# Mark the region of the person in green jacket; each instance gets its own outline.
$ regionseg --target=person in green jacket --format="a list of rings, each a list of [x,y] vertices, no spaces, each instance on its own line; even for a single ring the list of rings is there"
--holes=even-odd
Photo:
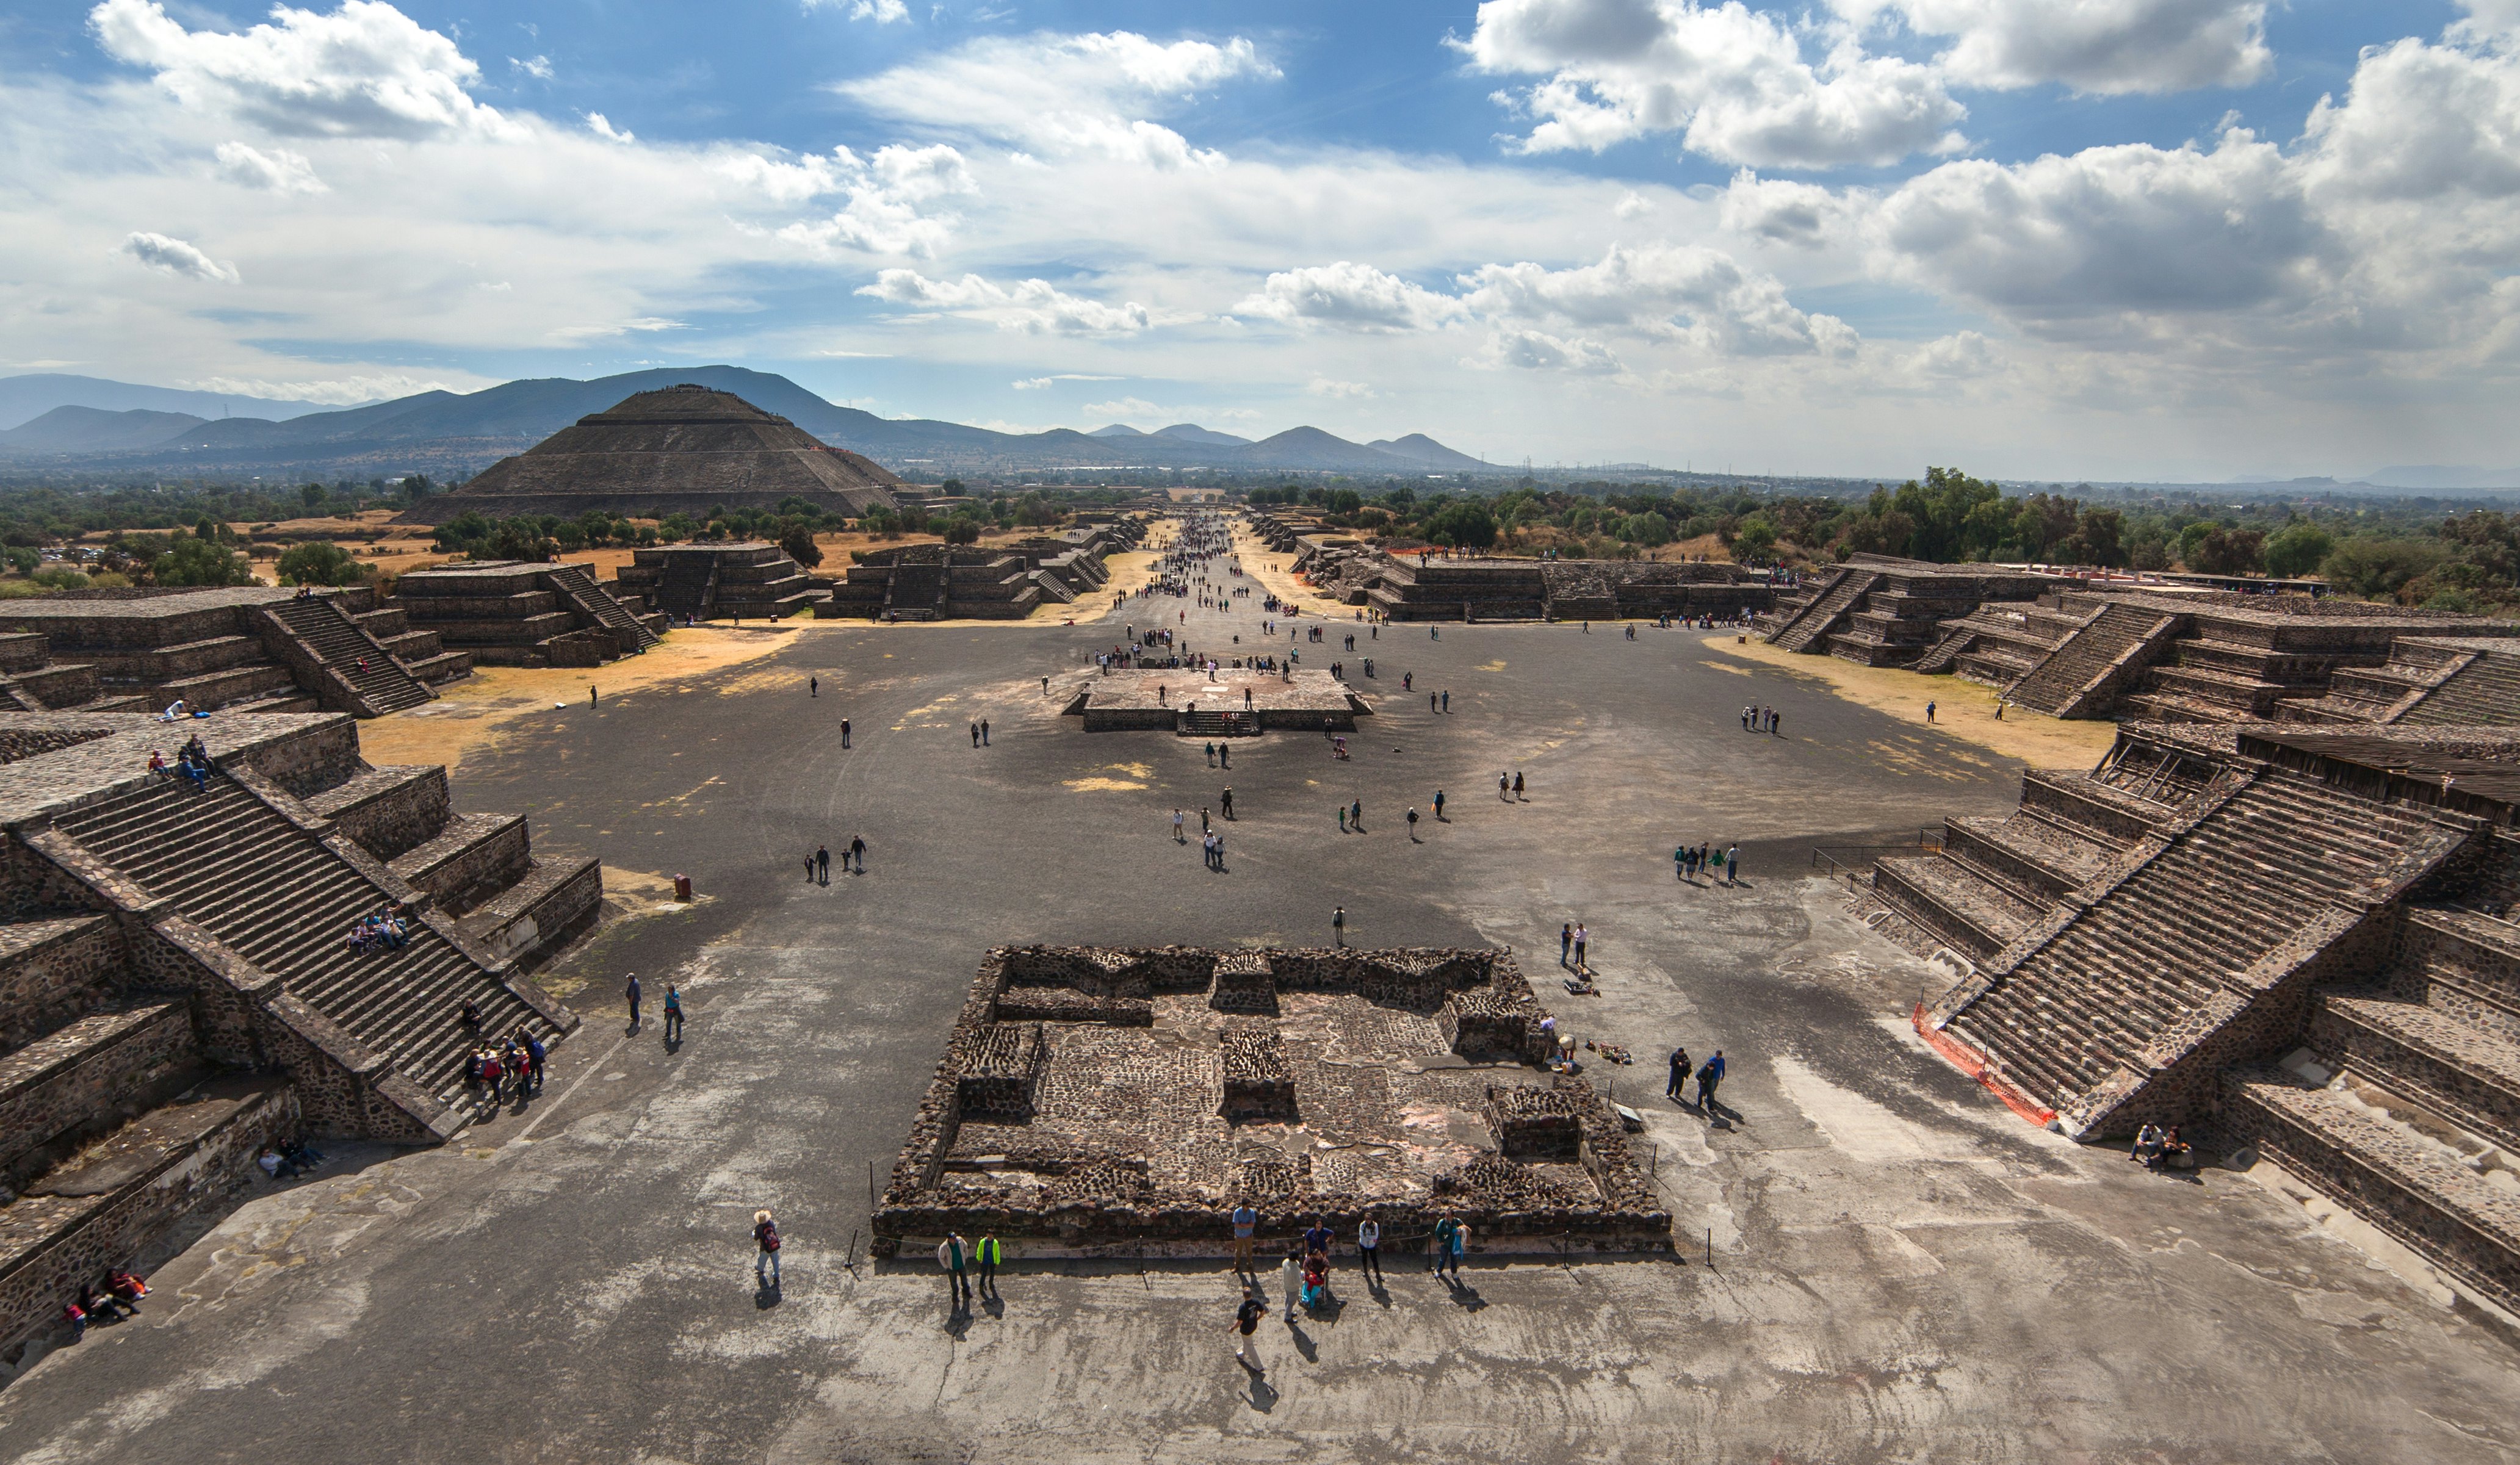
[[[977,1258],[979,1265],[979,1290],[984,1295],[999,1296],[994,1280],[995,1273],[1002,1260],[1001,1244],[993,1234],[984,1234],[977,1246]]]

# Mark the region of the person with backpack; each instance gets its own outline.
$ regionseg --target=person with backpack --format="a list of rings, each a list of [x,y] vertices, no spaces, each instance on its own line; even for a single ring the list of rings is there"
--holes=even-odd
[[[771,1212],[765,1209],[755,1213],[753,1231],[757,1246],[756,1278],[775,1288],[780,1285],[780,1252],[782,1241]]]

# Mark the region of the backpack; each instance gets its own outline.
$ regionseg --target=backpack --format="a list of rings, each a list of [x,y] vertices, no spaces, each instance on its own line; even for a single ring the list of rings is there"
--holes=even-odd
[[[765,1222],[758,1232],[761,1247],[764,1251],[774,1253],[780,1250],[782,1241],[774,1222]]]

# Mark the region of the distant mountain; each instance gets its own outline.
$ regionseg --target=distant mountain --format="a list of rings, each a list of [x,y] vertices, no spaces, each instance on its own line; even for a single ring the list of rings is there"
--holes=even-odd
[[[204,422],[204,419],[190,414],[135,409],[115,413],[83,406],[59,406],[20,426],[0,432],[0,450],[62,453],[112,453],[156,446]]]
[[[1103,438],[1137,438],[1150,435],[1127,424],[1115,422],[1091,431],[1085,435]]]
[[[141,385],[80,376],[39,374],[0,377],[0,429],[15,429],[57,408],[68,405],[108,412],[141,410],[187,414],[206,419],[248,415],[273,421],[338,410],[338,405]]]
[[[237,417],[173,422],[162,439],[118,448],[0,442],[0,456],[22,466],[100,471],[373,477],[421,470],[438,478],[476,471],[635,393],[687,381],[734,393],[833,445],[864,454],[917,482],[961,473],[1006,473],[1094,467],[1189,467],[1396,473],[1502,471],[1417,434],[1373,445],[1350,442],[1316,428],[1298,427],[1257,443],[1183,424],[1156,433],[1052,431],[1016,435],[932,420],[890,420],[830,403],[778,375],[726,366],[650,370],[584,381],[555,377],[514,381],[470,394],[433,391],[355,408],[276,419]]]
[[[2373,485],[2419,489],[2506,488],[2520,487],[2520,466],[2493,469],[2472,466],[2396,466],[2377,469],[2363,477]]]

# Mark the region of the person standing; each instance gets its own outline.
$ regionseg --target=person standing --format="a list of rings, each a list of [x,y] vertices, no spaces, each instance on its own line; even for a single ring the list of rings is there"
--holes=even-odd
[[[1709,1114],[1715,1113],[1715,1095],[1726,1072],[1726,1062],[1722,1050],[1717,1048],[1698,1072],[1698,1106]]]
[[[857,873],[862,874],[866,872],[866,853],[867,845],[862,837],[853,835],[849,847],[849,853],[854,860]]]
[[[1409,806],[1406,815],[1406,822],[1411,842],[1420,842],[1417,830],[1419,820],[1419,815],[1414,806]]]
[[[1560,967],[1571,966],[1570,957],[1574,939],[1572,922],[1561,924],[1560,942],[1561,946]]]
[[[981,1294],[994,1297],[999,1296],[994,1278],[1002,1258],[1002,1247],[994,1233],[983,1235],[977,1246],[977,1257],[979,1265],[979,1290]]]
[[[1373,1286],[1380,1286],[1383,1280],[1378,1255],[1380,1229],[1377,1213],[1369,1208],[1360,1223],[1357,1234],[1360,1275],[1370,1274]]]
[[[815,858],[819,872],[819,883],[828,887],[829,879],[830,852],[827,845],[818,845]]]
[[[1235,1268],[1238,1274],[1251,1275],[1253,1241],[1260,1214],[1245,1201],[1238,1204],[1230,1215],[1235,1244]]]
[[[1348,832],[1348,824],[1347,806],[1343,804],[1338,806],[1336,812],[1338,830],[1342,833]]]
[[[1177,807],[1173,814],[1172,822],[1173,830],[1177,844],[1187,843],[1184,831],[1185,816],[1183,810]]]
[[[972,1295],[968,1273],[968,1245],[959,1232],[950,1232],[937,1249],[937,1260],[949,1282],[949,1302],[958,1311],[967,1309]]]
[[[844,750],[851,747],[851,722],[844,717],[840,723],[840,730],[841,745]]]
[[[1516,801],[1522,801],[1525,791],[1525,782],[1523,774],[1518,771],[1513,774],[1512,784],[1512,792]]]
[[[1509,776],[1501,770],[1499,779],[1500,801],[1509,801]]]
[[[1357,832],[1363,832],[1362,820],[1362,804],[1360,798],[1352,801],[1350,807],[1350,824]]]
[[[1739,855],[1737,843],[1728,846],[1725,858],[1728,884],[1738,886]]]
[[[528,1092],[538,1095],[542,1090],[548,1049],[540,1038],[528,1032],[524,1039],[524,1050],[527,1067]]]
[[[1936,722],[1936,703],[1929,700],[1925,708],[1925,720],[1930,726]]]
[[[629,1008],[629,1027],[634,1032],[640,1027],[640,1011],[642,989],[634,972],[626,976],[624,993]]]
[[[819,692],[819,681],[818,676],[809,676],[809,698],[818,698]]]
[[[1301,1296],[1302,1284],[1300,1254],[1296,1249],[1290,1249],[1280,1267],[1284,1303],[1284,1321],[1291,1326],[1296,1322],[1296,1310]]]
[[[592,685],[590,687],[590,708],[594,708],[598,702],[598,690],[596,687]]]
[[[1687,846],[1676,846],[1674,854],[1675,875],[1676,880],[1686,881],[1688,851]]]
[[[1449,688],[1441,691],[1441,709],[1444,713],[1449,714]]]
[[[1254,1336],[1258,1322],[1268,1310],[1255,1286],[1245,1288],[1236,1313],[1236,1326],[1239,1335],[1236,1351],[1236,1358],[1253,1373],[1264,1373],[1265,1369],[1257,1359]]]
[[[1344,933],[1345,915],[1343,904],[1334,908],[1332,922],[1335,946],[1344,948]]]
[[[814,856],[810,853],[803,860],[804,872],[807,883],[816,883],[816,864]]]
[[[981,745],[986,746],[990,745],[990,726],[988,720],[983,719],[980,723]]]
[[[1220,807],[1224,819],[1231,821],[1235,819],[1233,791],[1229,786],[1222,790]]]
[[[1441,821],[1444,818],[1445,794],[1440,788],[1435,791],[1432,803],[1432,810],[1434,818]]]
[[[755,1212],[753,1232],[756,1242],[756,1279],[776,1289],[780,1284],[780,1262],[781,1236],[769,1210],[765,1209]]]
[[[1585,970],[1587,966],[1587,953],[1589,941],[1589,933],[1587,927],[1580,923],[1574,928],[1573,939],[1574,967],[1579,971]]]
[[[1686,1088],[1690,1074],[1690,1058],[1684,1045],[1675,1045],[1669,1056],[1669,1075],[1666,1090],[1667,1096],[1677,1102],[1686,1102]]]
[[[1325,1261],[1325,1271],[1327,1268],[1327,1260],[1334,1243],[1334,1233],[1328,1225],[1326,1219],[1317,1216],[1314,1225],[1303,1233],[1303,1242],[1307,1254],[1319,1254]]]
[[[980,744],[980,731],[978,722],[974,721],[969,724],[970,744],[975,750]]]

